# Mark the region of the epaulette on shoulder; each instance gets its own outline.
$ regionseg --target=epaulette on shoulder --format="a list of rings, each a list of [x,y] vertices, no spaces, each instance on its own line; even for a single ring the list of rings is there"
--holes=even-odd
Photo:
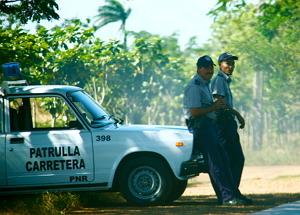
[[[200,80],[199,79],[195,79],[194,82],[196,85],[200,85]]]

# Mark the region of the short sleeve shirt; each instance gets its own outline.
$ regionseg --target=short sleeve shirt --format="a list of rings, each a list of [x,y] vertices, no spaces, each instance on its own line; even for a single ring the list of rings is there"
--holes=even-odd
[[[212,105],[213,101],[213,100],[209,87],[209,81],[206,81],[201,78],[197,73],[188,84],[185,89],[184,93],[183,106],[184,104],[185,113],[187,118],[191,117],[191,114],[190,109],[193,108],[205,108]],[[211,118],[215,118],[215,113],[208,113],[207,116]]]
[[[223,96],[228,107],[231,108],[233,107],[233,100],[231,90],[230,88],[231,78],[223,72],[221,71],[218,72],[218,73],[213,79],[211,83],[211,90],[213,95],[218,95]]]

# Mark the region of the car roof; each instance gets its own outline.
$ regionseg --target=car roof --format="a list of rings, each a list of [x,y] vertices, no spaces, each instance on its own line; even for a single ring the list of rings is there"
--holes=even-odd
[[[66,95],[67,92],[71,92],[75,91],[82,90],[81,88],[75,86],[59,85],[31,85],[29,86],[10,86],[5,88],[4,91],[6,95],[10,95],[35,94],[39,94],[56,93]]]

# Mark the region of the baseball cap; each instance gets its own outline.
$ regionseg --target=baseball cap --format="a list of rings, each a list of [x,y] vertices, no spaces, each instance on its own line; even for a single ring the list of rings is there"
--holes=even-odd
[[[198,61],[197,59],[197,64],[196,64],[198,68],[202,67],[206,68],[213,65],[214,67],[215,65],[213,61],[210,56],[206,55],[199,57]]]
[[[227,52],[226,52],[224,54],[223,52],[220,56],[219,55],[218,62],[220,62],[228,60],[238,60],[238,57],[231,54]]]

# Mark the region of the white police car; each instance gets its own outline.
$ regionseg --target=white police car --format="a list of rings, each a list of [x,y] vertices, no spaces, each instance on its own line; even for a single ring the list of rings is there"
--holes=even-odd
[[[122,125],[111,116],[85,92],[81,88],[70,86],[19,86],[21,81],[10,81],[1,89],[0,104],[0,195],[52,191],[111,190],[121,192],[128,201],[140,205],[145,205],[170,202],[180,197],[187,185],[187,179],[198,174],[201,170],[201,161],[189,161],[192,149],[192,136],[185,127],[176,126]],[[18,64],[4,64],[4,77],[16,78],[19,74]]]

